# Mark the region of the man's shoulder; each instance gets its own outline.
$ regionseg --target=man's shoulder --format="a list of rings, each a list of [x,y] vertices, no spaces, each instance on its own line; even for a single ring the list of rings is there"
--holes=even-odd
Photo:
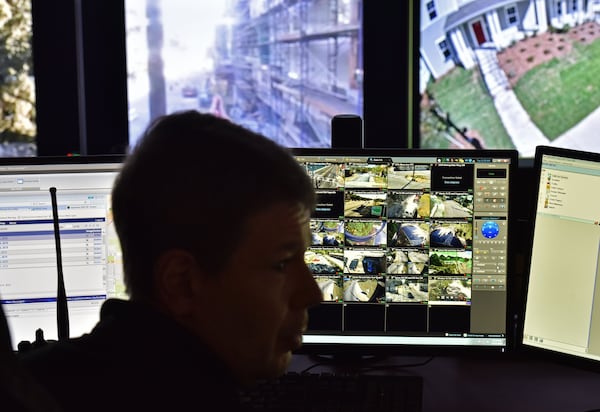
[[[35,375],[47,373],[52,374],[58,374],[69,371],[77,371],[81,373],[94,367],[106,365],[105,361],[99,352],[91,350],[84,344],[80,344],[83,338],[78,338],[73,340],[53,342],[49,342],[39,347],[31,349],[17,355],[19,360],[23,366],[32,371]]]
[[[97,323],[93,330],[80,336],[58,341],[48,341],[17,354],[19,359],[27,368],[35,370],[47,370],[58,367],[62,370],[86,370],[112,367],[112,364],[120,354],[125,354],[116,348],[127,346],[124,341],[130,337],[122,331],[127,331],[127,326],[119,326],[111,319],[111,315],[103,315],[104,318]],[[114,309],[126,311],[129,305],[111,301],[105,310],[104,305],[101,311],[110,313]]]

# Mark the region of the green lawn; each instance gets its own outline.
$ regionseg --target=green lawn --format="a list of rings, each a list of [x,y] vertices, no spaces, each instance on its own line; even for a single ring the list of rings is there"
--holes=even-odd
[[[477,69],[466,70],[460,67],[456,67],[443,77],[429,84],[428,89],[442,110],[450,115],[450,118],[458,127],[477,130],[482,137],[486,148],[512,149],[514,146],[504,127]],[[428,112],[421,112],[421,146],[443,148],[451,146],[446,135],[442,130],[444,125]]]
[[[520,79],[513,91],[533,121],[546,137],[552,140],[560,136],[571,128],[600,106],[600,40],[586,45],[579,43],[575,44],[572,52],[564,58],[556,58],[531,70]],[[457,67],[440,79],[430,83],[427,90],[432,94],[442,111],[450,114],[450,118],[458,127],[477,130],[483,138],[486,148],[514,148],[512,141],[506,132],[476,68],[468,71]],[[443,123],[426,110],[421,115],[421,146],[446,148],[451,145]]]
[[[514,90],[526,111],[530,114],[532,120],[545,135],[551,140],[557,138],[584,118],[600,105],[600,41],[596,41],[588,45],[576,44],[570,55],[560,59],[556,58],[529,71],[519,81]]]

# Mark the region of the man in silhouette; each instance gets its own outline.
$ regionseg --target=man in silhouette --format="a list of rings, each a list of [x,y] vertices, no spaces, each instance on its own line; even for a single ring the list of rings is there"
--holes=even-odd
[[[236,389],[262,378],[274,378],[284,373],[307,325],[307,308],[320,302],[322,293],[304,261],[304,252],[310,241],[309,219],[315,203],[315,194],[309,177],[287,150],[266,138],[214,115],[190,111],[163,116],[150,125],[139,143],[127,158],[111,192],[114,222],[122,248],[125,280],[130,300],[109,299],[102,305],[100,321],[90,333],[81,337],[50,344],[22,355],[22,361],[67,411],[132,410],[235,410],[239,405]]]

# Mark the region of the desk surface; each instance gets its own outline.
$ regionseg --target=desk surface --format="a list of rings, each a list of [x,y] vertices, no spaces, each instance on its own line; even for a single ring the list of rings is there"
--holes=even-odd
[[[421,363],[428,357],[394,357],[372,363],[368,366],[382,366],[381,373],[417,374],[423,377],[423,412],[442,411],[447,412],[458,411],[462,412],[473,411],[491,412],[498,411],[588,412],[600,410],[600,373],[545,360],[524,358],[510,355],[504,357],[459,357],[445,356],[435,357],[425,364],[418,366],[402,366]],[[305,355],[295,355],[290,370],[299,372],[319,362]],[[338,369],[330,364],[322,364],[310,369],[314,371],[324,371]]]

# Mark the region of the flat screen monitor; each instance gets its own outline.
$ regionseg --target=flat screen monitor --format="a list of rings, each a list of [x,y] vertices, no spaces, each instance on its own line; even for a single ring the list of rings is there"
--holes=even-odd
[[[287,147],[331,147],[331,118],[337,114],[352,114],[363,116],[363,74],[362,1],[255,1],[173,0],[165,1],[125,0],[127,83],[129,146],[134,146],[141,133],[150,121],[159,115],[187,109],[194,109],[219,115],[260,133]]]
[[[436,353],[441,350],[486,349],[501,352],[507,350],[510,337],[510,316],[511,234],[516,232],[511,221],[512,186],[519,155],[513,149],[496,151],[403,149],[295,149],[294,153],[314,182],[318,198],[317,206],[311,222],[312,244],[304,257],[322,291],[322,303],[310,311],[308,330],[304,336],[304,351],[316,353],[348,351],[363,354],[379,351],[408,351]]]
[[[594,51],[600,47],[600,25],[597,20],[598,6],[595,1],[460,1],[420,0],[418,13],[419,25],[419,75],[417,101],[420,111],[415,146],[426,148],[512,148],[518,150],[520,158],[532,161],[537,145],[556,146],[596,152],[600,152],[599,140],[589,138],[589,130],[596,130],[600,124],[600,95],[594,92],[600,85],[599,77],[592,74],[600,63],[600,56]]]
[[[536,201],[532,218],[533,230],[530,261],[523,321],[522,344],[525,350],[591,366],[595,364],[600,365],[600,274],[599,270],[600,244],[600,216],[595,206],[600,200],[597,188],[600,187],[600,154],[569,149],[541,146],[537,148],[534,162]]]
[[[121,157],[100,156],[96,157],[56,157],[5,158],[0,161],[0,299],[10,327],[13,349],[22,341],[35,341],[36,329],[43,329],[45,339],[57,339],[57,299],[58,281],[57,258],[50,188],[55,186],[59,219],[62,265],[68,302],[70,336],[78,336],[90,330],[98,320],[100,306],[107,297],[124,297],[120,248],[111,218],[110,195],[114,178],[121,166]]]
[[[36,156],[37,152],[36,138],[37,134],[36,103],[36,94],[32,46],[33,40],[32,5],[30,0],[16,2],[3,2],[0,20],[0,82],[0,105],[2,112],[0,119],[0,157]]]
[[[435,352],[444,348],[506,350],[510,341],[511,233],[515,233],[510,212],[513,195],[509,192],[517,163],[517,152],[509,150],[487,151],[438,150],[295,148],[293,154],[313,181],[318,200],[311,222],[312,241],[304,258],[322,291],[322,302],[310,310],[309,329],[304,337],[304,351],[319,353],[350,351],[366,354],[394,349]],[[109,297],[127,298],[123,284],[120,246],[111,218],[110,191],[124,158],[109,156],[4,159],[0,164],[0,296],[9,324],[15,348],[21,340],[33,340],[39,327],[47,339],[57,339],[57,262],[49,188],[56,187],[64,278],[69,311],[70,337],[78,336],[90,330],[98,320],[100,305]]]

